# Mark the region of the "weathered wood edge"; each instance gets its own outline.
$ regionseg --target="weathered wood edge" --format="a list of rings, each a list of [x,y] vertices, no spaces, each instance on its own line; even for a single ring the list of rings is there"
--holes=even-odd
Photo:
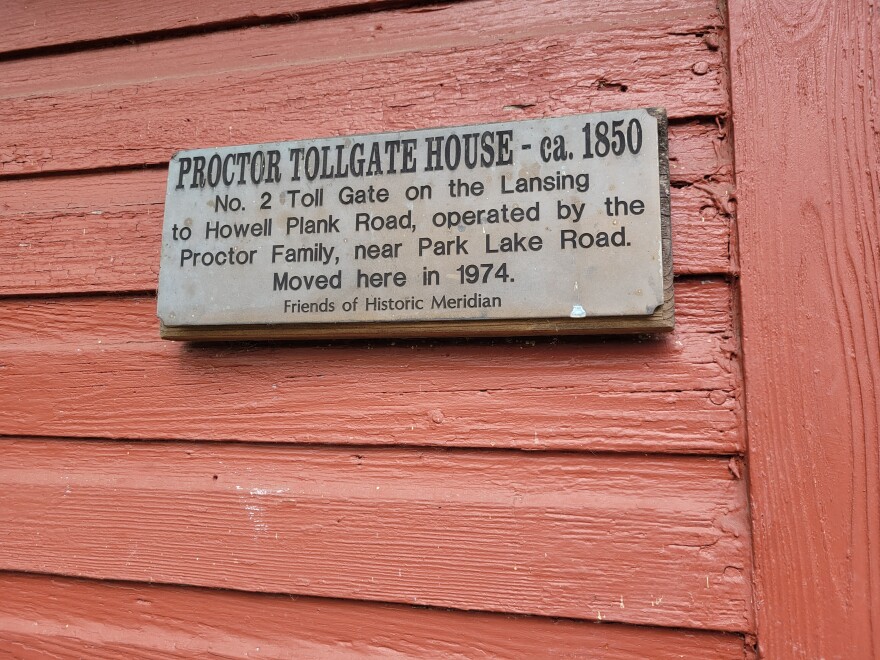
[[[627,318],[627,326],[622,326],[619,319],[612,317],[602,317],[588,320],[496,321],[378,323],[311,324],[307,327],[288,325],[249,325],[245,326],[225,325],[193,327],[159,325],[161,339],[182,341],[280,339],[315,340],[325,339],[432,338],[449,338],[466,336],[483,337],[495,337],[517,335],[542,336],[569,334],[627,334],[651,332],[670,332],[673,328],[674,322],[671,310],[667,313],[666,302],[652,316]]]
[[[667,314],[669,327],[664,330],[671,331],[674,327],[674,281],[671,218],[671,200],[668,134],[668,116],[665,108],[646,108],[647,112],[657,120],[658,126],[658,156],[660,195],[661,225],[661,243],[663,264],[664,298],[663,304],[657,311]]]
[[[208,2],[193,3],[167,2],[150,3],[156,8],[162,6],[161,12],[137,12],[130,8],[140,4],[123,0],[119,2],[97,2],[97,15],[74,3],[58,3],[50,9],[51,3],[13,3],[5,9],[7,24],[0,51],[4,56],[22,58],[56,52],[63,48],[84,49],[111,46],[124,40],[144,42],[159,39],[170,34],[176,36],[246,27],[284,22],[300,21],[304,19],[344,13],[381,11],[386,0],[298,0],[283,2],[268,0],[248,3]],[[404,7],[418,7],[432,0],[403,0],[398,3]],[[41,8],[47,15],[38,15]],[[199,13],[187,13],[190,8]]]
[[[160,321],[160,338],[177,341],[279,340],[288,339],[295,340],[405,338],[447,338],[467,336],[490,337],[518,335],[534,336],[607,334],[627,334],[669,332],[674,329],[674,281],[672,255],[669,154],[668,141],[668,117],[665,108],[645,108],[647,112],[657,120],[661,210],[661,239],[663,266],[664,301],[651,315],[618,317],[610,316],[579,319],[516,319],[502,320],[381,322],[339,323],[177,326],[167,325]]]
[[[745,482],[731,471],[728,457],[582,456],[572,452],[458,451],[401,447],[353,452],[350,448],[258,446],[180,442],[98,443],[88,440],[61,443],[48,439],[3,439],[0,482],[9,496],[0,518],[5,537],[0,554],[3,569],[277,593],[576,618],[736,632],[751,632],[750,561]],[[104,537],[96,539],[90,521],[103,520]],[[540,588],[550,580],[553,590]]]
[[[360,648],[357,658],[468,658],[476,656],[511,659],[533,657],[633,660],[649,648],[653,660],[670,660],[681,657],[744,660],[742,634],[484,612],[450,610],[430,607],[270,594],[118,581],[99,581],[40,574],[0,573],[0,589],[6,597],[0,600],[0,653],[63,654],[88,653],[88,657],[176,657],[245,657],[259,643],[261,657],[296,658],[352,657],[343,651]]]

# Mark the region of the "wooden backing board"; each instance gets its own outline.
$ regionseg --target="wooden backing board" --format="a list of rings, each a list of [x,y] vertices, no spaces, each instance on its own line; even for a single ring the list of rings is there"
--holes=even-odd
[[[587,456],[575,453],[319,448],[268,445],[20,440],[0,440],[0,569],[358,599],[730,631],[750,631],[749,542],[744,483],[727,458]]]
[[[531,657],[558,658],[588,658],[596,660],[679,660],[683,658],[744,659],[744,641],[742,635],[519,616],[304,597],[278,596],[241,592],[0,573],[0,653],[20,658],[55,656],[190,658],[194,656],[297,658],[463,658],[486,657],[508,659]]]
[[[754,540],[759,651],[764,658],[880,658],[880,369],[880,104],[877,97],[880,56],[880,22],[875,5],[857,0],[776,2],[765,0],[731,2],[732,81],[736,155],[743,340]]]
[[[738,398],[740,384],[733,339],[729,284],[718,279],[681,281],[676,295],[678,319],[675,331],[657,338],[583,338],[449,342],[384,342],[326,346],[277,343],[203,345],[161,341],[158,337],[154,297],[73,297],[50,300],[6,299],[0,317],[0,434],[134,438],[170,438],[352,444],[413,444],[665,452],[733,453],[742,450]],[[51,365],[52,378],[47,382],[45,365]]]

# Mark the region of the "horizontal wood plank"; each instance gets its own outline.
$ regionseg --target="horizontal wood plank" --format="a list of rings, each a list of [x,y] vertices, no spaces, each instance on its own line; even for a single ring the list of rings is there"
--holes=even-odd
[[[738,403],[740,381],[734,353],[729,288],[724,280],[682,281],[676,287],[677,328],[665,337],[572,339],[360,343],[357,351],[343,343],[330,345],[271,343],[243,344],[184,344],[159,340],[154,297],[69,298],[54,300],[9,299],[0,303],[0,434],[134,438],[229,439],[273,442],[559,448],[625,451],[733,453],[743,450]]]
[[[299,448],[273,445],[18,440],[0,439],[0,569],[274,592],[731,631],[750,629],[749,548],[745,485],[725,458],[614,456],[589,456],[575,453],[422,449]]]
[[[166,174],[165,169],[152,169],[0,181],[0,261],[11,266],[0,271],[0,294],[154,291],[157,281]],[[729,273],[730,218],[725,203],[731,193],[728,173],[731,162],[722,155],[723,141],[715,126],[694,121],[670,127],[670,162],[672,189],[673,262],[676,274]]]
[[[453,611],[394,605],[156,585],[103,582],[58,577],[0,574],[0,653],[16,657],[85,656],[92,658],[142,657],[179,658],[207,655],[212,657],[333,658],[398,658],[402,657],[491,658],[590,658],[596,660],[669,660],[687,658],[742,660],[745,646],[741,635],[532,617]]]
[[[59,180],[52,178],[0,182],[0,191],[9,191],[15,201],[33,203],[32,210],[0,210],[0,261],[10,266],[0,271],[0,295],[142,291],[155,291],[157,285],[165,182],[165,172],[145,171],[70,177]],[[707,187],[672,188],[673,267],[676,274],[723,274],[729,272],[730,217],[716,207],[716,196]],[[47,192],[50,188],[65,195],[49,208]],[[729,184],[718,184],[715,189],[726,192]]]
[[[233,3],[222,0],[201,0],[197,5],[187,0],[162,0],[146,4],[129,0],[85,0],[74,4],[44,0],[30,0],[25,3],[15,2],[4,8],[5,29],[0,37],[0,53],[66,45],[70,46],[93,41],[135,36],[159,32],[175,31],[236,23],[249,23],[260,19],[287,18],[294,19],[317,12],[368,10],[380,4],[382,0],[252,0]],[[423,4],[425,0],[408,0],[413,5]]]
[[[53,57],[11,61],[0,65],[5,121],[0,127],[0,175],[166,162],[174,151],[186,148],[475,123],[633,107],[666,106],[672,119],[727,113],[720,50],[702,37],[721,25],[715,2],[680,2],[663,11],[632,12],[635,6],[592,2],[594,12],[577,3],[548,0],[540,6],[509,1],[458,3],[430,12],[393,11],[202,36]]]
[[[212,34],[200,34],[123,47],[111,47],[47,57],[32,57],[25,61],[0,62],[0,98],[53,94],[94,87],[118,87],[176,77],[206,77],[258,66],[299,65],[408,52],[413,53],[510,42],[556,34],[568,35],[586,30],[598,34],[611,30],[660,33],[686,30],[699,42],[704,36],[722,29],[723,19],[714,3],[709,0],[624,0],[613,5],[597,0],[534,0],[530,9],[513,0],[469,0],[462,2],[435,3],[433,7],[412,7],[311,21],[291,25],[261,26]],[[606,77],[604,86],[613,86],[616,82]],[[119,67],[120,57],[125,57],[126,67]],[[717,48],[717,44],[704,42],[707,47]],[[296,0],[317,3],[325,0]]]

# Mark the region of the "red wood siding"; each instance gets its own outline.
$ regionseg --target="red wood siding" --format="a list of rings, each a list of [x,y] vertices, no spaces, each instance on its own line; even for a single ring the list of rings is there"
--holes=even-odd
[[[222,0],[200,0],[197,7],[187,0],[167,0],[147,4],[125,0],[84,0],[75,4],[50,0],[29,0],[25,3],[12,3],[3,9],[6,28],[0,42],[0,52],[56,47],[83,46],[83,42],[101,42],[150,37],[193,29],[204,31],[208,29],[231,29],[252,23],[267,23],[274,19],[289,22],[321,18],[339,13],[378,9],[391,3],[386,0],[251,0],[233,3]],[[418,10],[418,4],[428,4],[423,0],[409,0],[408,4]]]
[[[724,282],[689,280],[678,285],[678,325],[673,335],[638,341],[623,339],[455,343],[296,345],[186,345],[159,340],[154,298],[141,296],[8,300],[0,324],[0,358],[4,365],[4,388],[0,395],[0,434],[120,438],[266,441],[286,443],[436,445],[450,447],[504,447],[680,453],[734,454],[744,447],[738,421],[738,372],[732,354],[729,290]],[[46,366],[52,364],[51,388],[46,386]]]
[[[373,658],[427,657],[438,658],[526,658],[530,657],[601,658],[606,660],[708,658],[720,660],[743,660],[743,644],[740,635],[475,612],[466,612],[347,601],[153,585],[135,585],[54,577],[0,574],[0,631],[0,649],[19,657],[67,657],[116,658],[120,657],[189,658],[198,655],[226,658],[246,657]]]
[[[0,45],[0,260],[0,592],[0,652],[14,654],[185,656],[191,654],[295,656],[742,658],[752,654],[751,546],[743,454],[746,448],[732,276],[733,163],[729,139],[724,17],[714,1],[697,0],[395,2],[220,3],[204,12],[167,0],[142,10],[120,0],[95,17],[46,1],[13,10]],[[546,116],[651,105],[669,109],[677,326],[663,337],[181,344],[159,341],[154,295],[167,159],[177,149]],[[63,16],[70,20],[64,32],[45,25]]]
[[[749,591],[745,562],[748,544],[745,493],[726,458],[642,458],[546,453],[537,461],[523,460],[519,452],[454,452],[407,449],[369,450],[269,447],[230,445],[3,441],[1,535],[6,567],[16,570],[231,588],[250,591],[294,593],[474,609],[737,631],[746,626]]]
[[[0,63],[0,95],[4,100],[6,120],[0,127],[0,175],[166,162],[179,149],[224,144],[241,144],[339,134],[404,129],[631,107],[665,106],[673,120],[725,114],[728,104],[722,77],[722,52],[697,35],[715,31],[721,20],[712,1],[679,0],[665,11],[637,11],[655,3],[643,0],[625,9],[595,0],[585,3],[555,0],[541,8],[510,0],[494,2],[482,1],[455,4],[434,12],[389,11],[202,36]]]
[[[731,4],[734,106],[741,227],[743,337],[746,375],[757,582],[758,641],[764,658],[880,658],[880,100],[877,93],[880,68],[880,18],[873,4],[856,0],[788,2],[747,1]]]
[[[156,284],[167,169],[158,167],[145,170],[124,169],[112,172],[77,174],[62,178],[27,178],[4,181],[5,198],[0,206],[0,258],[5,262],[15,261],[17,268],[0,271],[0,292],[7,294],[143,291],[154,291]],[[671,202],[676,214],[673,232],[676,274],[714,274],[730,271],[730,220],[727,207],[732,191],[729,158],[725,152],[725,136],[714,123],[694,119],[670,127]],[[709,181],[704,180],[707,172],[714,173]]]

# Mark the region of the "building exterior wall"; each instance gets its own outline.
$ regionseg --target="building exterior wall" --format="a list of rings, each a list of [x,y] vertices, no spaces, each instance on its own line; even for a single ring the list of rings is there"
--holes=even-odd
[[[727,15],[714,0],[380,2],[331,0],[190,3],[42,2],[4,6],[8,24],[0,44],[0,424],[0,652],[16,656],[62,655],[399,656],[654,658],[744,658],[756,653],[743,377],[741,372]],[[224,343],[179,343],[160,340],[155,297],[167,161],[179,149],[454,125],[650,106],[668,109],[677,328],[663,336]]]

